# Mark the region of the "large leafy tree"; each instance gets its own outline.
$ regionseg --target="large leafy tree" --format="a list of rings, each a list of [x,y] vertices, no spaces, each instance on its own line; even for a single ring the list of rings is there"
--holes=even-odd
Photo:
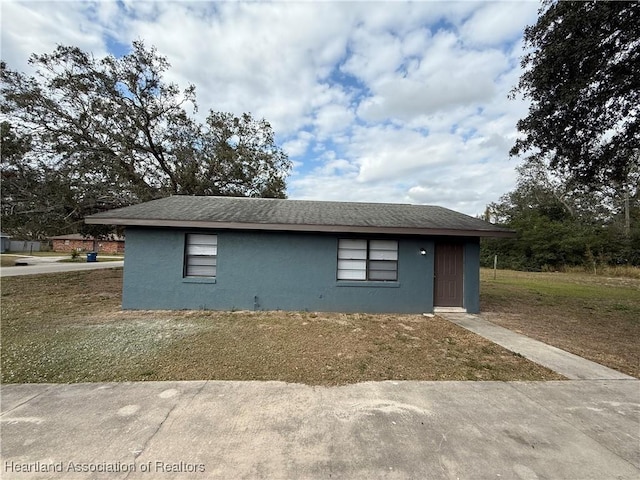
[[[285,180],[291,165],[284,151],[276,145],[273,132],[268,122],[254,119],[250,114],[237,115],[210,111],[205,123],[196,122],[193,114],[197,111],[194,85],[184,89],[162,79],[170,66],[167,59],[141,42],[134,42],[130,53],[122,57],[96,58],[76,47],[60,46],[51,54],[32,55],[29,61],[36,71],[31,75],[13,71],[3,62],[0,69],[1,112],[11,122],[12,134],[29,140],[30,147],[14,156],[11,165],[3,163],[3,170],[29,172],[35,185],[56,184],[56,199],[41,197],[42,202],[62,203],[69,221],[78,225],[86,214],[148,200],[172,194],[285,197]],[[3,198],[14,214],[27,211],[14,192],[3,191]],[[29,210],[47,209],[30,205]]]
[[[617,185],[623,190],[628,188],[628,174],[638,162],[640,149],[639,111],[640,101],[640,2],[568,1],[545,0],[537,24],[525,28],[524,41],[529,51],[521,60],[524,71],[513,94],[521,93],[532,102],[527,116],[518,122],[517,127],[522,134],[511,151],[512,155],[526,154],[529,158],[548,161],[552,169],[570,170],[576,181],[588,186],[604,182]]]
[[[30,137],[19,134],[8,121],[3,121],[0,125],[2,137],[1,160],[2,199],[1,208],[3,230],[18,238],[28,238],[41,239],[46,237],[71,231],[83,231],[82,213],[95,207],[100,190],[107,188],[100,184],[93,187],[84,186],[68,172],[68,170],[46,161],[46,154],[42,154],[32,142]],[[105,227],[91,227],[88,233],[97,234],[105,233]]]
[[[514,190],[502,196],[498,202],[490,204],[487,208],[487,219],[516,230],[518,238],[498,241],[491,240],[483,242],[483,263],[488,266],[496,253],[499,257],[499,262],[504,267],[529,270],[537,270],[548,267],[557,268],[566,265],[580,264],[587,248],[595,249],[594,242],[594,232],[589,227],[589,222],[583,222],[572,192],[558,181],[549,181],[548,177],[539,171],[531,168],[521,168],[518,185]]]
[[[483,240],[481,252],[483,265],[492,265],[494,255],[498,255],[500,265],[508,268],[539,270],[545,268],[562,268],[566,266],[584,265],[592,269],[596,263],[606,263],[640,265],[640,227],[638,223],[640,212],[638,201],[640,189],[632,190],[630,198],[631,208],[628,212],[633,220],[631,228],[625,234],[626,222],[624,209],[620,209],[620,201],[616,189],[603,186],[588,188],[577,184],[567,171],[562,175],[556,172],[551,173],[544,162],[529,161],[517,168],[518,180],[516,188],[488,206],[484,218],[517,230],[517,239]],[[633,180],[638,183],[637,171]]]

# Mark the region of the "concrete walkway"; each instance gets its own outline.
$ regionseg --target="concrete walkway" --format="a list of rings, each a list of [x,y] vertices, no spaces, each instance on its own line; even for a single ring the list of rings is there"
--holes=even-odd
[[[487,339],[523,356],[532,361],[563,375],[569,379],[608,380],[626,380],[635,378],[539,341],[530,338],[494,324],[476,315],[460,313],[438,313],[439,316],[448,320]]]
[[[592,381],[519,382],[374,382],[331,388],[272,382],[233,382],[211,381],[48,385],[44,384],[2,385],[0,476],[4,479],[306,479],[466,479],[488,479],[637,480],[640,476],[640,380],[598,380]]]

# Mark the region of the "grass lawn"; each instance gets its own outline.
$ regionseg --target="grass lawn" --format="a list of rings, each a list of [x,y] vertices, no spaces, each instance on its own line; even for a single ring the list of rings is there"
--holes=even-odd
[[[415,315],[332,314],[296,312],[120,311],[122,268],[44,275],[2,278],[2,323],[1,382],[67,382],[218,379],[235,380],[278,380],[318,385],[334,385],[376,380],[542,380],[562,377],[440,318]]]
[[[481,308],[484,316],[492,322],[636,377],[640,379],[640,278],[616,278],[580,273],[531,273],[499,270],[494,281],[492,270],[481,270]]]

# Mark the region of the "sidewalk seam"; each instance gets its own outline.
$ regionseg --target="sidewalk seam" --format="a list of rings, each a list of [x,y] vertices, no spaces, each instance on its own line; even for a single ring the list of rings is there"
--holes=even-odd
[[[54,385],[49,384],[45,389],[29,398],[26,400],[15,406],[9,410],[4,411],[0,412],[0,417],[12,412],[17,409],[30,402],[36,398],[42,395],[59,384],[52,384]]]
[[[141,456],[144,454],[149,444],[158,433],[165,424],[171,415],[174,410],[178,407],[181,402],[177,399],[173,406],[169,410],[162,421],[158,425],[154,432],[149,436],[142,446],[141,451],[134,455],[134,462]],[[188,406],[193,400],[203,389],[209,381],[205,380],[202,384],[200,388],[192,395],[190,399],[186,404]],[[130,470],[124,478],[124,480],[128,479],[130,474],[135,472]]]
[[[609,448],[607,445],[601,442],[596,438],[595,438],[585,431],[581,429],[568,418],[559,415],[548,408],[539,402],[524,391],[518,388],[517,382],[507,382],[509,386],[524,396],[544,410],[548,412],[549,416],[552,416],[564,422],[574,430],[587,437],[618,458],[622,460],[640,472],[640,468],[630,461]],[[586,381],[611,381],[609,380],[583,380]]]

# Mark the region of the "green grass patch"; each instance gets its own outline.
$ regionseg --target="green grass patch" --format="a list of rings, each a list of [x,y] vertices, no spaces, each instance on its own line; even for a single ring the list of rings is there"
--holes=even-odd
[[[481,270],[481,307],[490,320],[506,327],[631,375],[640,377],[640,280],[629,277],[608,277],[584,273],[534,273],[507,271],[497,271],[497,278],[493,279],[493,271]]]

